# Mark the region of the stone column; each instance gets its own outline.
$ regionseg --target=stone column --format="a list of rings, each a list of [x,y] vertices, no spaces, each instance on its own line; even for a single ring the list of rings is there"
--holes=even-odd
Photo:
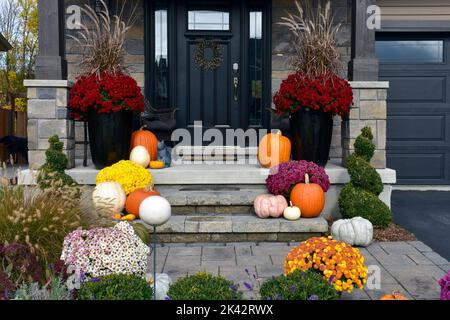
[[[23,84],[27,87],[28,107],[28,137],[29,159],[30,168],[35,169],[40,166],[45,162],[45,152],[49,145],[47,139],[53,135],[58,135],[60,139],[64,144],[64,151],[69,160],[69,168],[75,167],[75,132],[74,121],[69,118],[67,107],[70,87],[70,83],[66,80],[25,80]]]
[[[38,0],[38,13],[39,29],[38,33],[39,41],[39,53],[36,59],[36,75],[38,79],[47,79],[54,80],[67,79],[67,62],[65,58],[65,36],[64,29],[65,21],[64,0]]]
[[[351,109],[349,119],[342,121],[342,139],[343,163],[344,167],[347,157],[354,152],[354,144],[355,140],[360,134],[363,127],[367,126],[371,127],[374,137],[374,141],[376,148],[374,156],[371,163],[375,168],[380,169],[386,168],[386,130],[387,108],[386,100],[387,96],[387,91],[389,87],[389,82],[365,82],[360,81],[356,82],[351,82],[354,94],[354,104]]]
[[[351,60],[349,64],[349,79],[355,81],[378,81],[378,61],[375,56],[375,29],[368,29],[367,22],[369,15],[367,12],[368,7],[376,4],[376,0],[352,0],[352,21]]]

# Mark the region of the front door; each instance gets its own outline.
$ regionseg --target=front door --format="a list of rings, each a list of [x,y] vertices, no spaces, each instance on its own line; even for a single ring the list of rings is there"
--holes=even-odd
[[[205,128],[217,127],[222,128],[230,127],[235,128],[240,127],[240,73],[241,63],[240,54],[241,50],[240,13],[239,1],[222,2],[210,1],[206,4],[197,4],[187,1],[178,5],[177,60],[177,105],[180,109],[179,118],[180,124],[184,127],[192,127],[195,121],[202,121]]]
[[[146,82],[152,84],[146,86],[147,97],[155,108],[175,107],[179,109],[176,120],[178,128],[193,128],[194,124],[201,121],[204,129],[213,128],[225,129],[230,128],[268,128],[270,115],[267,109],[270,105],[271,97],[271,88],[270,1],[256,0],[167,0],[148,3],[147,24],[152,27],[148,43],[150,52],[147,67]]]

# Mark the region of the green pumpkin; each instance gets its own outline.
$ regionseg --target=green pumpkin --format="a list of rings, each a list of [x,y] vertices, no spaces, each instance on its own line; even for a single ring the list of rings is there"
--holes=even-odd
[[[135,233],[146,245],[150,244],[150,237],[149,230],[141,223],[133,223],[132,225]]]

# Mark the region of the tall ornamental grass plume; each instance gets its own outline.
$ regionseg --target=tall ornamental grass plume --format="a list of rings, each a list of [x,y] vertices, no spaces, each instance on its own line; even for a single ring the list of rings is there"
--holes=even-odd
[[[118,14],[113,15],[107,5],[103,0],[98,0],[100,11],[98,12],[92,7],[86,4],[81,10],[85,18],[80,25],[81,30],[74,35],[69,35],[83,51],[81,60],[79,64],[81,68],[82,73],[90,75],[94,74],[100,78],[103,73],[117,74],[125,71],[124,62],[125,51],[124,47],[127,34],[134,25],[136,18],[137,4],[133,6],[127,18],[125,16],[125,11],[127,7],[127,1],[123,1],[121,7],[117,8]]]
[[[49,188],[41,189],[36,186],[29,187],[8,185],[0,185],[0,244],[6,245],[12,243],[27,245],[36,256],[39,262],[45,269],[48,264],[58,260],[61,254],[64,238],[69,233],[79,228],[87,228],[98,222],[94,209],[91,207],[92,203],[85,198],[78,198],[79,189],[65,185],[61,180],[51,181]]]
[[[336,43],[337,35],[341,27],[341,23],[335,23],[331,8],[331,3],[329,0],[323,5],[321,0],[318,1],[317,8],[313,8],[311,0],[306,0],[304,4],[298,1],[295,2],[297,9],[296,14],[289,13],[277,24],[287,27],[293,35],[291,43],[294,50],[294,54],[290,61],[294,69],[313,79],[323,75],[330,75],[338,74],[341,63],[340,61]]]

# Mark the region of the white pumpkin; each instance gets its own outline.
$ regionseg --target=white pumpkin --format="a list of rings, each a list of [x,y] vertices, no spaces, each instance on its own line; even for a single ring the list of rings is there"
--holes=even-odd
[[[339,220],[333,223],[331,230],[332,237],[337,240],[342,241],[348,244],[356,246],[361,246],[365,247],[369,245],[372,241],[373,237],[373,227],[372,223],[368,220],[361,217],[356,217],[352,219],[345,219]]]
[[[130,156],[130,160],[135,163],[145,168],[147,168],[150,162],[151,158],[149,153],[145,147],[141,146],[137,146],[131,151]]]
[[[96,209],[101,210],[111,210],[111,214],[119,213],[123,211],[125,206],[126,199],[126,195],[122,187],[119,183],[115,182],[105,182],[96,186],[93,192],[92,197],[93,202]]]
[[[160,226],[166,223],[171,217],[171,206],[169,202],[164,198],[160,196],[152,196],[145,199],[141,204],[139,210],[139,215],[142,220],[146,223],[152,226]]]
[[[286,220],[294,221],[299,220],[301,216],[301,211],[299,207],[293,206],[292,202],[290,202],[290,206],[285,209],[283,215]]]
[[[155,292],[156,300],[165,300],[167,296],[170,286],[172,282],[171,278],[166,274],[161,274],[157,273],[156,276],[156,288]],[[155,284],[154,285],[153,278],[153,274],[146,274],[145,278],[146,280],[152,287],[153,288]]]

